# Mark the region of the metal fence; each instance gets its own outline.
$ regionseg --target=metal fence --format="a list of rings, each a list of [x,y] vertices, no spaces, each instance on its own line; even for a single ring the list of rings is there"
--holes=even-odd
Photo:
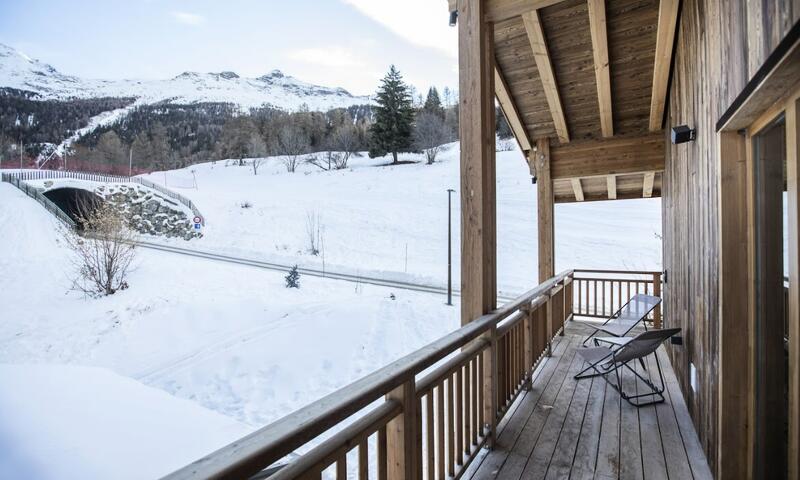
[[[2,173],[3,181],[10,181],[5,178],[14,179],[19,181],[38,180],[44,180],[62,178],[67,178],[107,183],[137,183],[157,191],[177,201],[190,209],[195,217],[200,217],[202,225],[205,225],[205,219],[192,201],[184,196],[168,189],[163,186],[148,180],[138,177],[131,177],[115,175],[75,171],[45,170],[22,170],[17,172]]]
[[[38,189],[32,187],[20,179],[13,176],[13,174],[3,173],[2,176],[2,181],[12,184],[45,207],[50,212],[60,221],[70,228],[76,228],[77,226],[73,219],[71,218],[62,210],[49,199]]]

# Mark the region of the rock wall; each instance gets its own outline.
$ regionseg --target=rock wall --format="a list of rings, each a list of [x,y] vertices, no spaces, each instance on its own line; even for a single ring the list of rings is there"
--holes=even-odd
[[[191,219],[182,206],[173,200],[160,194],[160,193],[137,184],[112,184],[96,187],[95,192],[116,208],[128,219],[130,227],[141,233],[153,235],[165,236],[170,238],[177,237],[187,240],[202,237],[202,233],[194,230]]]

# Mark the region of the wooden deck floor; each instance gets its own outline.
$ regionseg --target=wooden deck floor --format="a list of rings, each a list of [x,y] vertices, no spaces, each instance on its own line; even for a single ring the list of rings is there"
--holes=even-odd
[[[572,377],[583,368],[582,358],[575,354],[588,329],[575,322],[568,322],[565,336],[556,339],[552,356],[539,368],[531,389],[520,396],[498,427],[498,440],[496,448],[475,459],[463,478],[483,479],[496,478],[503,480],[527,479],[712,479],[711,474],[673,372],[662,347],[659,356],[667,385],[666,401],[659,405],[636,408],[626,402],[600,377],[577,381]],[[623,377],[623,385],[632,390],[644,385],[630,372]],[[655,372],[655,359],[649,358],[648,371]],[[639,374],[645,372],[639,364]]]

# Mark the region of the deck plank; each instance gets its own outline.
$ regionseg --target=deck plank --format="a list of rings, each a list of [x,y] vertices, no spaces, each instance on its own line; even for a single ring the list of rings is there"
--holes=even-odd
[[[667,470],[669,479],[688,479],[692,478],[692,474],[684,445],[678,426],[673,407],[673,403],[669,401],[669,394],[668,391],[664,393],[666,401],[656,405],[656,413]],[[651,373],[651,377],[657,375],[657,366],[654,355],[648,356],[648,367]],[[664,367],[669,368],[669,366],[662,365],[662,372]],[[659,385],[657,381],[653,383]]]
[[[590,391],[576,450],[571,478],[593,478],[596,468],[603,416],[605,389],[606,382],[601,378],[584,379],[583,382],[591,382]]]
[[[639,409],[623,399],[620,409],[620,469],[619,476],[620,480],[636,479],[636,480],[644,478],[641,444],[640,429]],[[623,389],[628,395],[636,390],[635,376],[625,368],[619,370]]]
[[[555,452],[557,443],[566,421],[568,412],[577,387],[577,382],[572,377],[580,371],[583,362],[580,356],[574,355],[573,360],[551,409],[550,413],[546,420],[532,453],[522,474],[523,479],[540,479],[545,478],[547,470]]]
[[[618,394],[607,382],[603,381],[604,387],[604,404],[602,417],[597,459],[596,475],[612,478],[618,478],[620,467],[620,405],[621,399]]]
[[[669,478],[667,470],[659,425],[656,412],[656,405],[639,407],[639,412],[641,443],[641,449],[644,478],[658,480],[665,480]],[[641,380],[637,379],[636,394],[643,394],[652,390]],[[638,373],[653,382],[649,375],[650,370],[646,370],[636,361],[635,369]],[[654,399],[652,397],[642,397],[648,401]]]
[[[693,477],[695,480],[709,480],[713,479],[709,466],[695,429],[673,370],[665,367],[664,372],[665,380],[667,383],[668,400],[672,406],[688,458]],[[669,365],[669,361],[663,348],[658,349],[659,359],[663,365]]]
[[[581,433],[586,414],[592,383],[591,379],[576,381],[571,374],[566,380],[575,383],[573,396],[549,466],[545,478],[556,480],[568,478],[572,470]],[[584,367],[581,359],[579,369]]]
[[[498,435],[496,447],[482,458],[481,462],[471,469],[471,478],[483,480],[495,478],[506,461],[513,452],[513,448],[528,421],[531,414],[538,404],[541,397],[551,381],[561,383],[562,377],[558,371],[558,366],[565,362],[572,361],[565,354],[569,352],[570,344],[574,339],[570,336],[565,336],[554,341],[553,350],[553,356],[547,359],[535,379],[530,391],[524,393],[512,407],[516,408],[498,425]],[[511,462],[519,460],[513,458]],[[522,461],[527,459],[527,454]]]

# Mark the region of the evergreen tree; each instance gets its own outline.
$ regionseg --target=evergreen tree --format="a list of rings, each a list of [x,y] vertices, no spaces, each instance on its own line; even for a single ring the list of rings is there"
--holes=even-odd
[[[423,109],[425,111],[438,116],[443,119],[445,114],[438,91],[435,87],[431,87],[428,92],[427,97],[424,104]]]
[[[398,162],[398,152],[407,151],[412,145],[413,124],[414,116],[411,100],[410,88],[403,82],[402,77],[393,64],[384,79],[377,93],[377,103],[374,122],[370,128],[370,143],[369,156],[373,158],[391,153],[393,157],[393,164]]]
[[[286,284],[286,288],[300,288],[299,279],[300,279],[300,275],[298,271],[298,266],[294,265],[287,276],[285,278]]]

